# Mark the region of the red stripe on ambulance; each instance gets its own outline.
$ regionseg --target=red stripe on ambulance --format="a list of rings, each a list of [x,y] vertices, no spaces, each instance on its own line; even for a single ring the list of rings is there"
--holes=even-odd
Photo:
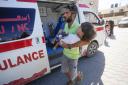
[[[18,0],[16,1],[27,2],[37,2],[37,0]]]
[[[45,37],[42,37],[42,43],[45,43]]]
[[[79,4],[79,7],[84,8],[88,8],[90,7],[85,4]]]
[[[44,69],[39,72],[38,72],[34,74],[33,75],[32,77],[28,78],[20,78],[16,80],[10,82],[10,83],[4,85],[23,85],[29,82],[38,78],[42,76],[47,72],[47,68],[44,68]]]
[[[102,31],[103,29],[103,27],[98,27],[97,26],[96,31]]]
[[[17,49],[27,47],[32,46],[32,39],[28,39],[26,40],[18,41],[9,43],[1,44],[0,45],[0,49],[1,47],[0,52],[0,53],[3,52],[4,52]]]

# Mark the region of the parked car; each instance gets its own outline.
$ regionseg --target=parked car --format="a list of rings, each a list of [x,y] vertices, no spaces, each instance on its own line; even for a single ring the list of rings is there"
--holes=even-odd
[[[128,27],[128,17],[124,17],[126,18],[123,18],[119,21],[118,26],[119,27]]]

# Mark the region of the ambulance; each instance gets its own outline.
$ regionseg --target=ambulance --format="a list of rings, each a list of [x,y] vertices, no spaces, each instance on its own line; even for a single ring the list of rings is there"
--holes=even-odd
[[[60,61],[63,50],[63,48],[59,46],[55,49],[53,49],[53,47],[50,43],[50,39],[52,34],[54,34],[58,21],[58,17],[60,17],[61,13],[61,9],[65,6],[71,3],[70,1],[66,0],[35,0],[0,0],[0,85],[23,85],[27,83],[43,76],[51,72],[52,69],[56,68],[61,65]],[[93,39],[89,45],[86,45],[81,48],[81,55],[83,56],[88,55],[86,56],[91,56],[95,54],[99,46],[101,46],[104,42],[105,37],[104,30],[104,25],[97,15],[97,13],[93,11],[91,11],[91,6],[97,4],[95,4],[96,0],[89,0],[92,1],[84,4],[76,1],[76,5],[78,8],[78,14],[76,19],[80,24],[83,22],[90,22],[94,25],[96,32],[97,30],[97,35],[95,39]]]

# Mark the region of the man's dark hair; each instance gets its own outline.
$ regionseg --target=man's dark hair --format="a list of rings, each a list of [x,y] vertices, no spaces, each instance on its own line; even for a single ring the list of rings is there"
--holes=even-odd
[[[82,31],[84,34],[82,38],[82,40],[86,40],[89,41],[93,39],[96,35],[96,30],[95,32],[94,27],[91,23],[87,22],[85,22],[81,24],[81,27]]]
[[[70,4],[65,7],[65,8],[70,10],[72,12],[76,14],[78,13],[77,6],[74,4]]]

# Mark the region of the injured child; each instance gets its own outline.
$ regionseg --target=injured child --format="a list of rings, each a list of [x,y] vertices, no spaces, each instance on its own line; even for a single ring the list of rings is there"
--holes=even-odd
[[[58,41],[55,45],[53,49],[55,49],[60,45],[61,47],[61,42],[65,42],[67,44],[73,44],[81,40],[80,39],[76,34],[64,34],[63,32],[64,35],[61,34],[57,36],[56,41]]]
[[[59,42],[55,45],[54,49],[55,48],[60,44],[60,46],[64,47],[65,48],[69,47],[70,44],[71,48],[77,47],[81,47],[83,45],[88,44],[88,42],[89,42],[93,39],[95,38],[96,34],[96,32],[92,24],[88,22],[83,22],[85,23],[82,23],[80,27],[78,29],[76,33],[77,34],[73,34],[69,33],[71,34],[66,34],[63,32],[62,34],[58,35],[58,41],[56,42]],[[79,44],[77,44],[78,41]]]
[[[73,44],[81,40],[80,39],[76,34],[67,34],[69,35],[65,37],[60,40],[68,44]],[[61,43],[60,42],[60,44],[61,44]]]

